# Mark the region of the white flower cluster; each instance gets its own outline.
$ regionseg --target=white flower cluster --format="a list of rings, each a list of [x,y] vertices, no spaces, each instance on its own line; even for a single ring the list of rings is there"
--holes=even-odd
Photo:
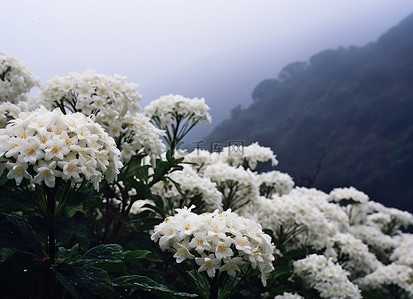
[[[369,198],[366,194],[358,190],[353,187],[347,188],[337,188],[331,191],[328,198],[329,201],[339,204],[346,212],[349,215],[350,223],[354,225],[364,223],[366,218],[365,217],[368,210],[367,205]]]
[[[11,121],[6,127],[0,130],[0,175],[6,168],[8,179],[15,179],[17,185],[21,184],[24,178],[31,183],[38,184],[44,183],[51,188],[55,187],[56,178],[77,182],[84,179],[93,182],[95,189],[99,189],[99,182],[105,177],[108,182],[115,179],[122,165],[119,158],[120,153],[113,140],[100,125],[80,113],[65,115],[58,109],[50,111],[42,107],[32,112],[22,112],[18,118]]]
[[[380,229],[375,226],[367,225],[354,225],[350,227],[349,232],[357,238],[361,240],[366,244],[377,252],[382,252],[387,255],[398,245],[398,241],[390,236],[383,233]]]
[[[394,250],[391,256],[390,257],[391,260],[398,264],[405,265],[409,266],[413,268],[413,235],[411,234],[402,234],[402,235],[398,237],[398,245]]]
[[[233,167],[221,162],[217,162],[206,166],[203,173],[203,176],[208,178],[217,184],[217,189],[222,193],[223,209],[225,210],[229,208],[237,210],[245,205],[249,202],[257,200],[259,196],[258,186],[253,173],[240,167],[238,168]]]
[[[331,202],[334,202],[339,203],[346,200],[348,201],[352,201],[358,203],[366,203],[369,199],[369,197],[364,193],[358,190],[353,187],[348,187],[350,188],[336,188],[330,192],[328,200]]]
[[[409,225],[413,225],[413,214],[406,211],[402,211],[395,208],[386,207],[381,204],[377,202],[367,202],[367,208],[369,214],[371,214],[367,216],[367,222],[371,225],[375,225],[383,231],[386,231],[390,234],[395,234],[402,227],[408,227]]]
[[[265,196],[269,198],[275,193],[281,196],[287,194],[292,190],[294,186],[294,182],[292,178],[288,174],[277,171],[271,171],[263,173],[257,175],[256,178],[259,185],[260,191],[260,195]]]
[[[24,99],[24,95],[33,87],[39,85],[39,81],[33,74],[21,61],[16,58],[12,56],[7,55],[0,52],[0,102],[5,102],[7,101],[15,104]]]
[[[340,265],[334,263],[331,259],[327,259],[325,256],[321,255],[312,254],[303,259],[294,262],[294,272],[304,279],[309,286],[315,288],[319,293],[321,298],[332,298],[343,299],[347,298],[349,299],[362,298],[359,288],[348,279],[349,273],[343,269]]]
[[[266,286],[266,280],[274,268],[272,262],[274,258],[273,254],[274,248],[270,236],[264,233],[260,225],[248,219],[244,218],[229,210],[221,213],[217,210],[212,213],[206,213],[198,215],[190,211],[194,207],[186,208],[178,209],[175,216],[166,218],[164,222],[156,226],[151,237],[152,241],[159,242],[160,249],[173,251],[177,264],[187,259],[194,259],[199,268],[199,272],[206,271],[209,277],[215,277],[216,271],[225,272],[231,276],[235,276],[237,272],[241,272],[244,264],[260,271],[262,283]]]
[[[182,171],[178,171],[172,172],[169,176],[172,180],[178,183],[181,190],[183,192],[187,199],[197,199],[197,198],[203,202],[205,206],[203,207],[205,211],[213,211],[216,209],[222,210],[222,195],[216,188],[216,184],[212,182],[209,178],[199,176],[197,172],[189,166],[185,165]],[[161,181],[154,185],[151,189],[154,194],[161,196],[165,203],[171,202],[174,208],[181,208],[181,202],[186,203],[185,205],[189,206],[177,189],[174,183]]]
[[[370,274],[362,278],[357,280],[357,284],[359,285],[361,289],[375,290],[383,292],[386,286],[396,285],[405,291],[409,296],[405,298],[413,298],[413,269],[409,266],[392,263],[392,264],[380,266],[377,270]]]
[[[349,233],[338,233],[332,237],[332,241],[334,244],[334,250],[326,252],[330,253],[325,255],[328,256],[334,251],[333,260],[340,263],[344,269],[350,272],[350,277],[353,279],[372,272],[378,268],[381,264],[373,253],[370,252],[368,246],[359,239]]]
[[[166,148],[160,137],[164,135],[164,131],[157,128],[151,123],[149,118],[139,112],[133,115],[128,114],[118,121],[121,121],[120,127],[113,123],[104,121],[99,113],[95,120],[104,127],[115,140],[121,151],[121,158],[123,163],[127,163],[134,155],[147,155],[155,157],[160,157]]]
[[[207,110],[211,109],[205,104],[205,99],[193,98],[193,99],[182,97],[184,96],[171,94],[169,95],[163,96],[158,99],[153,101],[145,107],[145,112],[147,116],[155,120],[155,121],[161,129],[165,129],[176,121],[180,121],[183,119],[189,120],[193,123],[197,123],[204,120],[210,123],[211,121],[211,117]]]
[[[2,128],[6,127],[7,122],[18,117],[18,116],[22,111],[21,107],[18,105],[14,104],[10,102],[0,102],[0,128]]]
[[[259,163],[271,162],[271,166],[277,166],[278,162],[271,148],[261,146],[256,142],[247,146],[237,146],[235,149],[235,146],[225,147],[221,153],[220,152],[220,157],[222,161],[232,166],[238,167],[239,166],[243,166],[247,167],[253,171],[255,170]]]
[[[137,113],[140,109],[139,103],[142,98],[138,92],[136,84],[126,82],[125,77],[116,74],[111,76],[96,73],[96,70],[88,70],[83,73],[78,73],[74,72],[64,77],[57,76],[48,81],[42,88],[41,92],[37,97],[46,107],[50,108],[59,107],[67,112],[81,112],[86,115],[101,113],[101,118],[110,122],[115,120],[120,117],[124,116],[127,112],[132,113]]]
[[[281,230],[285,231],[291,231],[300,227],[306,229],[296,236],[290,246],[297,248],[304,246],[310,246],[319,250],[323,249],[331,245],[331,238],[337,231],[339,227],[345,226],[345,224],[341,224],[342,218],[342,214],[338,213],[332,214],[333,209],[329,209],[330,214],[327,216],[324,211],[326,206],[331,205],[326,200],[326,196],[322,191],[313,192],[310,190],[304,193],[303,188],[293,189],[288,195],[279,196],[275,194],[270,198],[261,197],[249,210],[251,219],[255,219],[265,227],[277,232]],[[324,201],[324,205],[318,203]]]

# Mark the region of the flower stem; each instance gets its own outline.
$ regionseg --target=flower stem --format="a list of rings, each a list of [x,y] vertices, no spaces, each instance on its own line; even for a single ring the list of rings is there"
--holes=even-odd
[[[55,264],[55,208],[56,196],[56,192],[55,188],[50,188],[46,186],[44,186],[46,195],[46,200],[48,215],[48,254],[51,260],[51,264]]]
[[[211,283],[210,288],[210,299],[217,299],[218,297],[218,291],[219,287],[218,278],[219,274],[218,274],[216,275],[215,275]]]

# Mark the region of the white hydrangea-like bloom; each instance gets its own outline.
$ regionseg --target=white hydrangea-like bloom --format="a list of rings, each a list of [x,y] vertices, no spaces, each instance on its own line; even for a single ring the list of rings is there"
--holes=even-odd
[[[194,123],[206,120],[209,124],[211,121],[211,117],[208,111],[210,108],[205,104],[205,100],[202,98],[186,98],[180,95],[175,95],[172,94],[163,96],[158,99],[153,101],[145,107],[145,112],[147,116],[154,120],[161,129],[165,129],[177,120],[187,119]]]
[[[309,286],[315,288],[319,293],[321,298],[353,299],[358,298],[362,298],[359,288],[348,279],[349,273],[343,269],[340,265],[334,263],[332,259],[327,259],[325,256],[321,255],[312,254],[303,259],[294,262],[294,272],[304,279]]]
[[[366,215],[368,211],[368,205],[369,197],[364,193],[358,190],[353,187],[347,188],[337,188],[331,191],[328,198],[329,201],[335,203],[339,204],[348,215],[350,220],[350,224],[354,225],[363,224],[366,219]]]
[[[277,166],[278,162],[271,148],[261,146],[256,142],[252,144],[247,146],[236,145],[227,147],[226,146],[220,154],[221,161],[222,161],[232,166],[238,167],[239,166],[243,166],[252,170],[253,171],[255,170],[259,163],[271,162],[271,166]]]
[[[101,118],[113,123],[115,121],[128,113],[133,114],[140,110],[139,102],[142,98],[137,89],[139,86],[133,83],[128,83],[125,78],[117,74],[110,76],[96,73],[96,70],[88,70],[83,73],[72,72],[67,76],[62,77],[57,76],[48,81],[42,88],[41,92],[37,97],[46,107],[51,108],[59,107],[66,112],[81,112],[86,115],[97,114],[101,114]]]
[[[331,256],[332,251],[327,250],[326,253],[327,257],[333,257],[333,261],[340,263],[345,270],[349,271],[352,279],[368,274],[372,272],[378,268],[381,264],[373,253],[370,252],[368,246],[358,239],[349,233],[336,233],[332,238],[335,256]]]
[[[14,57],[0,52],[0,102],[5,102],[7,101],[11,103],[16,104],[20,101],[25,99],[25,95],[31,88],[35,86],[39,86],[39,81],[27,67],[18,59]]]
[[[374,290],[380,291],[383,294],[388,286],[393,285],[397,285],[406,292],[408,296],[407,298],[413,298],[413,269],[409,266],[392,263],[392,264],[380,266],[377,270],[370,274],[364,277],[357,280],[356,282],[361,289]]]
[[[277,295],[273,298],[276,299],[303,299],[305,298],[295,293],[292,293],[284,292],[283,295]]]
[[[261,173],[256,176],[257,181],[260,187],[259,186],[260,191],[260,195],[270,198],[274,193],[276,193],[281,196],[287,194],[292,190],[294,186],[294,182],[292,178],[288,174],[277,171],[271,171],[269,172]]]
[[[328,199],[331,203],[332,202],[340,203],[344,201],[349,201],[362,204],[368,202],[369,198],[366,194],[358,190],[353,187],[348,187],[350,188],[336,188],[330,192]]]
[[[400,236],[395,237],[398,242],[397,246],[394,250],[390,257],[391,260],[398,264],[405,265],[413,268],[413,235],[411,234],[403,234]]]
[[[30,183],[39,184],[43,183],[51,189],[55,186],[56,178],[78,182],[84,179],[93,182],[95,190],[99,188],[99,182],[104,178],[108,181],[114,180],[117,176],[122,165],[119,158],[120,154],[113,139],[104,130],[101,126],[82,114],[78,113],[65,115],[58,109],[50,111],[43,107],[31,112],[24,112],[8,124],[6,128],[0,129],[0,165],[6,169],[8,179],[15,179],[17,186],[25,179]]]
[[[177,263],[180,263],[187,259],[192,259],[199,266],[198,272],[206,271],[209,277],[214,277],[217,271],[224,272],[231,276],[235,276],[237,272],[241,272],[244,266],[249,266],[260,271],[262,283],[266,286],[266,279],[273,270],[274,248],[270,236],[264,233],[258,223],[240,216],[230,210],[223,212],[216,210],[212,213],[196,214],[191,211],[192,208],[177,209],[176,216],[166,218],[165,221],[155,227],[151,239],[158,243],[163,251],[168,250],[173,252]]]
[[[184,165],[183,171],[178,171],[172,172],[169,176],[171,179],[179,184],[181,190],[185,195],[188,200],[194,199],[195,200],[202,201],[204,211],[213,211],[216,209],[222,210],[222,194],[217,190],[216,185],[208,178],[199,176],[197,172],[188,165]],[[186,202],[173,183],[160,181],[154,185],[151,189],[154,194],[161,196],[165,203],[165,204],[172,203],[173,208],[183,208],[182,204],[187,205]]]
[[[259,197],[258,185],[253,174],[250,170],[246,170],[240,167],[236,168],[221,162],[217,162],[206,166],[204,171],[203,176],[208,178],[217,185],[217,188],[222,194],[223,209],[225,210],[229,208],[237,210],[244,206],[249,202],[257,200]]]

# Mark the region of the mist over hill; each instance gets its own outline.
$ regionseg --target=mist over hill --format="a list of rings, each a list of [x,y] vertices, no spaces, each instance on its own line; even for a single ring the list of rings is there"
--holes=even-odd
[[[399,24],[385,33],[375,42],[362,47],[341,48],[334,50],[325,50],[311,57],[308,62],[295,62],[288,65],[281,71],[277,79],[267,79],[258,84],[252,93],[254,103],[248,108],[235,107],[231,112],[231,118],[224,121],[206,138],[207,142],[217,141],[242,140],[247,144],[257,141],[264,146],[270,146],[276,154],[280,162],[276,169],[289,173],[300,186],[315,187],[327,192],[336,187],[344,187],[353,186],[369,195],[371,199],[405,210],[413,211],[413,185],[412,181],[413,157],[413,13]]]

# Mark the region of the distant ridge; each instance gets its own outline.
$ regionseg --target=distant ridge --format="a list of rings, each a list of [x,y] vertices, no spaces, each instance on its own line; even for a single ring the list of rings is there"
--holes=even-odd
[[[293,176],[297,185],[314,186],[327,192],[336,187],[353,186],[367,193],[372,199],[387,205],[413,212],[413,18],[412,14],[385,33],[375,42],[362,47],[339,48],[335,50],[325,50],[311,57],[309,62],[297,62],[287,65],[280,73],[278,79],[267,79],[258,84],[252,93],[254,103],[246,109],[237,107],[232,110],[231,118],[223,122],[207,137],[207,141],[245,140],[247,144],[257,141],[264,146],[270,146],[277,155],[280,162],[278,170],[287,172]]]

